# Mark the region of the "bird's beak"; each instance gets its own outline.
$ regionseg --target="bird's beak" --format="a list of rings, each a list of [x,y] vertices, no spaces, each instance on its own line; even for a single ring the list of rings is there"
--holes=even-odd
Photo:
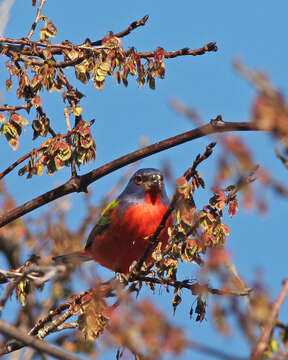
[[[147,178],[144,185],[145,187],[145,191],[150,191],[154,192],[161,191],[163,184],[163,179],[162,175],[158,174],[152,174],[147,177]]]

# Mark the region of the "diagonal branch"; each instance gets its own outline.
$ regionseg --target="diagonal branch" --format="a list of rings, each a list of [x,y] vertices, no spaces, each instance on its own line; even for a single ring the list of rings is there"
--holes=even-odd
[[[207,52],[212,52],[210,51],[216,52],[218,49],[217,45],[216,47],[216,42],[211,42],[198,49],[192,50],[188,48],[184,48],[176,51],[166,52],[165,51],[164,57],[167,58],[173,58],[179,56],[183,56],[188,55],[193,56],[202,55],[206,53]],[[141,58],[150,58],[154,56],[155,51],[153,51],[149,52],[137,53]]]
[[[143,264],[147,257],[150,251],[157,245],[159,241],[158,237],[163,229],[165,228],[166,223],[168,219],[171,215],[175,208],[175,206],[179,198],[179,194],[177,190],[173,196],[170,202],[169,206],[163,216],[160,223],[153,234],[149,239],[149,243],[144,252],[136,267],[136,273],[139,273],[141,269]],[[198,155],[195,160],[192,167],[185,171],[183,177],[188,181],[197,173],[196,170],[197,166],[211,155],[214,147],[215,147],[216,143],[211,143],[206,147],[206,151],[202,156]],[[134,274],[132,274],[133,279]]]
[[[31,27],[31,28],[27,37],[27,38],[29,41],[32,36],[35,30],[37,25],[41,18],[41,12],[44,5],[46,1],[47,0],[41,0],[41,2],[37,10],[36,17],[34,22]]]
[[[270,338],[271,332],[276,322],[279,311],[280,308],[284,300],[288,293],[288,279],[283,280],[283,286],[280,293],[274,303],[269,317],[268,317],[265,325],[264,326],[263,331],[251,354],[250,360],[258,360],[262,359],[263,354],[265,350],[266,349]]]
[[[206,136],[210,134],[234,131],[264,131],[257,124],[250,122],[228,122],[212,120],[209,124],[200,127],[184,133],[169,138],[140,149],[112,161],[104,165],[81,176],[74,177],[64,184],[29,201],[22,205],[7,212],[0,216],[0,228],[14,220],[48,203],[71,193],[78,192],[87,192],[87,188],[90,184],[99,179],[112,172],[136,161],[149,156],[184,143],[196,139]]]
[[[149,15],[145,15],[141,20],[132,22],[128,27],[128,28],[114,35],[119,38],[120,38],[125,36],[129,34],[135,29],[141,26],[144,26],[146,23],[149,17]],[[102,44],[103,39],[99,40],[98,40],[91,43],[92,46],[98,46]]]
[[[169,59],[174,58],[180,56],[184,56],[188,55],[193,56],[203,55],[207,52],[216,52],[218,49],[216,42],[210,42],[202,47],[197,49],[192,50],[188,48],[181,48],[183,49],[167,52],[165,50],[164,57],[165,59]],[[54,67],[59,69],[74,66],[81,63],[91,55],[86,54],[73,60],[69,60],[58,62],[51,60],[50,64]],[[18,61],[28,62],[31,64],[38,66],[43,66],[48,60],[40,60],[33,58],[29,58],[20,54]],[[140,58],[149,59],[154,57],[156,50],[146,52],[138,52],[140,53],[135,52],[134,54],[139,56]],[[96,55],[102,52],[99,50],[95,50],[92,46],[91,48],[86,46],[87,49],[93,50]],[[80,46],[75,46],[74,49],[83,49],[84,44]],[[132,50],[125,51],[125,56],[129,56],[128,55]]]
[[[218,358],[222,360],[246,360],[246,358],[237,356],[230,355],[226,353],[221,350],[216,349],[208,345],[199,343],[199,342],[190,339],[189,343],[189,347],[193,350],[200,353],[210,356],[215,359],[216,358]]]
[[[55,346],[51,345],[46,342],[42,340],[37,339],[34,337],[26,334],[17,328],[7,323],[0,319],[0,332],[5,335],[16,339],[27,346],[29,346],[41,352],[52,356],[53,357],[63,360],[81,360],[81,358],[65,351]],[[9,344],[7,347],[9,353]]]
[[[132,280],[133,281],[137,280],[155,284],[164,285],[170,286],[176,289],[181,289],[185,288],[191,291],[193,295],[201,295],[209,293],[212,294],[217,295],[246,296],[253,290],[250,288],[245,288],[242,290],[234,290],[229,288],[219,289],[209,287],[207,284],[192,283],[186,280],[182,281],[173,280],[169,279],[161,279],[149,276],[135,275]]]
[[[36,154],[40,151],[46,147],[46,146],[44,143],[37,148],[31,150],[31,151],[20,158],[18,159],[12,164],[2,172],[0,174],[0,180],[5,176],[15,169],[16,167],[30,157],[31,155]],[[67,133],[63,135],[57,135],[61,138],[68,138],[74,133],[76,129],[72,129]],[[52,129],[49,130],[53,131]]]

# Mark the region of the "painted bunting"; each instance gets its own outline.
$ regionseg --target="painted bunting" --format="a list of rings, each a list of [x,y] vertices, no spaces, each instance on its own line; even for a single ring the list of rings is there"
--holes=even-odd
[[[103,210],[97,223],[92,230],[89,236],[85,247],[83,250],[60,256],[55,257],[54,260],[59,263],[76,263],[93,259],[103,266],[117,272],[128,273],[129,268],[134,261],[140,260],[148,245],[147,237],[154,233],[167,209],[169,202],[163,181],[163,175],[159,170],[151,168],[145,168],[139,170],[132,176],[123,192],[115,199]],[[159,239],[162,243],[162,249],[168,240],[167,228],[171,225],[172,220],[169,218],[165,227],[159,235]],[[153,248],[145,261],[150,266],[153,262],[152,256]]]

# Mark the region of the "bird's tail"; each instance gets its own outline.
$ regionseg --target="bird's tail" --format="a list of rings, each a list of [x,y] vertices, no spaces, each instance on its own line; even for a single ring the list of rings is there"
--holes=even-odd
[[[84,251],[82,249],[81,251],[77,251],[70,253],[58,256],[52,257],[53,261],[59,264],[71,264],[75,265],[88,261],[93,260],[93,258]]]

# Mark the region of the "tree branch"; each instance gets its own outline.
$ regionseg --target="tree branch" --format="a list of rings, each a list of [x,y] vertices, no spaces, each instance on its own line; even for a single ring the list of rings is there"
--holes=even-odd
[[[0,106],[0,111],[6,111],[13,112],[15,111],[24,109],[25,110],[28,112],[29,112],[31,107],[32,107],[31,101],[29,102],[26,103],[28,104],[16,106],[10,106],[6,105]]]
[[[67,324],[63,323],[71,316],[75,315],[75,311],[74,307],[81,303],[84,296],[88,294],[88,291],[84,291],[79,294],[70,298],[64,303],[60,304],[57,308],[51,309],[45,317],[39,319],[34,326],[28,333],[28,336],[35,337],[37,336],[41,340],[51,333],[57,331],[62,326],[68,328]],[[25,343],[17,341],[13,341],[4,349],[0,349],[0,355],[1,355],[13,352],[22,348],[27,345]]]
[[[20,164],[30,157],[31,155],[36,154],[40,151],[46,147],[46,146],[44,143],[37,148],[32,150],[31,151],[20,158],[18,159],[12,164],[2,172],[0,174],[0,180],[5,176],[11,172],[15,168]],[[54,135],[57,136],[60,138],[69,138],[77,129],[74,128],[74,129],[63,135],[57,134]],[[50,129],[54,134],[54,132],[50,127]]]
[[[272,329],[276,323],[277,318],[279,311],[279,310],[288,292],[288,279],[283,280],[283,286],[281,291],[274,303],[269,317],[268,317],[265,325],[264,326],[263,331],[251,354],[250,360],[255,360],[262,359],[263,352],[264,352],[267,347]]]
[[[164,53],[164,58],[169,59],[174,58],[180,56],[184,56],[188,55],[193,56],[203,55],[207,52],[212,52],[210,51],[216,52],[218,49],[215,42],[211,42],[200,48],[192,50],[188,48],[183,48],[179,50]],[[50,64],[55,68],[64,68],[74,66],[81,63],[91,55],[86,54],[73,60],[69,60],[58,62],[50,60]],[[33,58],[29,58],[21,53],[18,60],[24,62],[28,62],[33,65],[42,66],[47,63],[47,60],[40,60]],[[141,58],[147,59],[153,58],[155,54],[155,50],[147,52],[138,52],[133,53]],[[81,46],[74,46],[74,49],[83,50],[81,49],[91,50],[95,53],[98,54],[102,51],[89,46],[80,45]],[[126,57],[128,54],[131,50],[125,52]],[[51,51],[51,53],[55,53],[55,51]],[[106,48],[104,45],[102,49]],[[34,55],[33,53],[29,55]]]
[[[207,284],[202,285],[198,283],[191,284],[190,282],[186,280],[182,281],[178,281],[169,279],[160,279],[152,277],[139,275],[135,275],[132,279],[132,281],[139,280],[137,281],[142,281],[155,284],[163,285],[167,285],[175,288],[176,289],[180,289],[184,288],[190,290],[193,295],[201,295],[209,293],[211,294],[218,295],[247,296],[253,290],[250,288],[246,288],[240,291],[238,290],[233,290],[228,288],[222,289],[217,289],[209,287]]]
[[[119,38],[120,38],[125,36],[129,34],[135,29],[141,26],[144,26],[146,23],[149,17],[149,15],[145,15],[141,20],[132,22],[128,27],[128,28],[114,35]],[[92,46],[98,46],[102,44],[103,39],[101,39],[91,43]]]
[[[81,358],[70,353],[66,352],[59,348],[55,346],[51,345],[46,342],[42,340],[37,339],[34,337],[26,334],[17,328],[7,323],[0,319],[0,332],[5,335],[16,339],[27,346],[29,346],[41,352],[52,356],[62,360],[81,360]],[[6,354],[9,350],[9,345],[7,345],[7,352],[6,349],[0,349],[0,354]]]
[[[46,1],[47,0],[41,0],[41,2],[37,10],[36,17],[34,23],[32,25],[28,35],[27,37],[28,41],[32,36],[34,32],[37,25],[41,18],[41,12],[44,5]]]
[[[218,358],[224,360],[246,360],[246,358],[235,356],[230,355],[221,351],[222,350],[218,350],[206,345],[200,343],[193,340],[190,340],[189,343],[190,348],[200,353],[207,354],[205,355],[211,356],[214,358]]]
[[[166,52],[165,53],[164,57],[167,58],[173,58],[179,56],[191,55],[193,56],[202,55],[206,53],[207,52],[212,52],[210,51],[216,52],[218,49],[217,45],[216,47],[216,42],[211,42],[198,49],[192,50],[188,48],[184,48],[176,51]],[[154,56],[154,51],[150,51],[152,52],[140,53],[136,53],[142,58],[149,58]]]
[[[52,201],[71,193],[78,192],[87,192],[87,188],[90,184],[108,174],[118,169],[141,159],[189,141],[203,137],[210,134],[234,131],[264,131],[257,124],[250,122],[228,122],[211,120],[209,124],[200,127],[184,133],[169,138],[138,150],[121,157],[81,176],[74,177],[64,184],[31,200],[20,206],[11,210],[0,216],[0,228],[12,221]]]
[[[156,246],[159,241],[158,237],[164,228],[167,221],[170,216],[174,210],[176,204],[178,200],[179,196],[178,192],[176,191],[173,196],[171,200],[168,208],[164,214],[162,218],[160,223],[153,234],[149,239],[149,243],[144,252],[136,267],[136,273],[139,273],[141,269],[143,264],[147,257],[150,251]],[[212,154],[212,150],[217,143],[211,143],[206,147],[206,151],[202,156],[198,155],[195,160],[192,167],[187,170],[183,176],[188,181],[195,175],[197,166],[206,159]],[[132,279],[134,274],[132,272]]]

